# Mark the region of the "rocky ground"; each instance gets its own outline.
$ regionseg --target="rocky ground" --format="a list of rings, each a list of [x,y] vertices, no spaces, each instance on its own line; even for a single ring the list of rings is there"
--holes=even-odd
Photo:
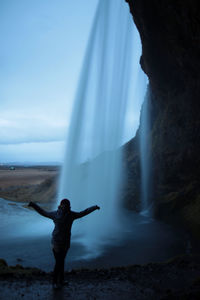
[[[106,269],[84,270],[73,270],[65,274],[68,284],[59,290],[52,289],[51,282],[51,274],[43,272],[37,269],[33,269],[23,268],[19,265],[15,267],[8,267],[3,259],[0,262],[0,299],[11,299],[15,300],[22,299],[110,299],[128,299],[141,300],[146,299],[150,300],[163,299],[186,299],[191,300],[196,299],[200,299],[200,255],[185,255],[169,260],[171,261],[160,263],[151,263],[144,265],[135,265],[126,267]]]

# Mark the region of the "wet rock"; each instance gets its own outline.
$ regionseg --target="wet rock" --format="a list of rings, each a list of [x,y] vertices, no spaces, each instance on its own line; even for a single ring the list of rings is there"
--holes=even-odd
[[[151,157],[152,163],[152,196],[156,217],[171,222],[181,224],[187,227],[200,238],[200,187],[199,183],[200,173],[200,158],[199,154],[200,144],[200,107],[199,103],[200,87],[200,62],[199,58],[200,48],[199,38],[200,34],[200,22],[198,4],[197,0],[170,1],[126,0],[129,4],[135,23],[139,31],[142,43],[142,49],[141,66],[149,79],[151,92],[149,96],[151,105],[150,111],[151,125],[149,131],[149,136],[152,141]],[[129,208],[137,210],[140,197],[140,164],[139,141],[140,127],[136,137],[124,147],[127,159],[128,178],[127,182],[125,203]]]
[[[4,259],[0,259],[0,269],[3,268],[7,267],[8,266],[6,261]]]

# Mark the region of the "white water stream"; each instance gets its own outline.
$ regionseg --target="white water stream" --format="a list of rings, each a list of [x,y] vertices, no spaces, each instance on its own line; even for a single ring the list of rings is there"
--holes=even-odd
[[[138,33],[135,27],[127,4],[121,0],[100,0],[97,9],[86,52],[78,87],[70,126],[67,138],[65,159],[60,182],[59,202],[62,198],[70,198],[72,209],[79,211],[96,204],[100,206],[101,210],[87,217],[83,222],[81,236],[82,241],[86,246],[98,249],[100,244],[109,243],[113,235],[117,234],[122,226],[121,216],[119,207],[120,191],[123,181],[122,154],[120,147],[124,142],[125,128],[127,121],[127,116],[131,114],[127,109],[127,105],[130,100],[134,102],[134,97],[141,103],[144,96],[146,84],[146,77],[142,73],[139,63],[139,59],[141,52],[141,45]]]

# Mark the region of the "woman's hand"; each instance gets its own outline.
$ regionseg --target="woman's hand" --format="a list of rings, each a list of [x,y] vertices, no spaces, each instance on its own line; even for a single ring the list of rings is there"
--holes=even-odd
[[[99,211],[100,207],[96,205],[96,209],[98,209]]]
[[[33,202],[29,202],[28,207],[33,207],[34,205],[34,203]]]

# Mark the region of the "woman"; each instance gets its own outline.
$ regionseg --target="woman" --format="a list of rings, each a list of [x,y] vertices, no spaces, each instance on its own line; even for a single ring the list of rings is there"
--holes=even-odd
[[[52,235],[52,241],[53,251],[55,259],[55,265],[53,273],[53,288],[60,288],[64,282],[64,263],[67,252],[70,247],[71,233],[71,229],[73,221],[79,218],[81,218],[100,208],[99,206],[93,206],[81,212],[77,212],[71,211],[70,201],[67,199],[62,199],[56,211],[48,212],[44,210],[38,205],[30,201],[29,206],[33,208],[40,214],[45,217],[52,219],[55,225]]]

